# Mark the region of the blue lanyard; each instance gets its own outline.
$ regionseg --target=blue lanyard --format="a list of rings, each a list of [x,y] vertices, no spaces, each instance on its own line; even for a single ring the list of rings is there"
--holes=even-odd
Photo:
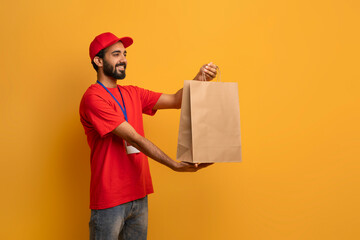
[[[99,81],[96,82],[99,84],[110,94],[120,107],[124,115],[126,121],[128,122],[127,114],[125,105],[123,97],[119,87],[118,85],[117,87],[120,93],[122,100],[124,108],[123,109],[121,105],[118,101],[108,89]]]

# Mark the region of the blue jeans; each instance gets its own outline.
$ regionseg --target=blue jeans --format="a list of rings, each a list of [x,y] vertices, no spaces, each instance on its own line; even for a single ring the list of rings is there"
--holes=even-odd
[[[110,208],[98,210],[91,210],[91,218],[89,223],[90,235],[90,240],[147,240],[148,214],[148,201],[147,196],[144,198],[136,200]]]

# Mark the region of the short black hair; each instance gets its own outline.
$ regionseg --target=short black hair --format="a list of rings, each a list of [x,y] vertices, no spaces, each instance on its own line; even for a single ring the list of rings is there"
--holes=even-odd
[[[100,58],[104,59],[105,53],[105,49],[103,49],[99,51],[96,55],[97,56]],[[98,67],[92,59],[92,62],[91,62],[93,66],[93,68],[97,71],[98,71]]]

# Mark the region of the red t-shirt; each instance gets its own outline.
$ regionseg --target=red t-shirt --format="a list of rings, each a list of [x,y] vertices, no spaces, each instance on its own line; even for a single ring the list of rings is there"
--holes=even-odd
[[[84,94],[80,104],[80,116],[91,151],[91,172],[90,195],[90,209],[103,209],[112,207],[144,197],[148,194],[153,193],[153,189],[147,157],[143,153],[127,154],[123,139],[110,132],[126,120],[125,119],[122,110],[109,93],[100,84],[92,84]],[[156,104],[161,94],[133,86],[119,86],[125,103],[129,123],[140,135],[144,136],[142,113],[153,115],[157,112],[153,110],[154,105]],[[123,104],[120,93],[117,88],[107,88],[121,104]]]

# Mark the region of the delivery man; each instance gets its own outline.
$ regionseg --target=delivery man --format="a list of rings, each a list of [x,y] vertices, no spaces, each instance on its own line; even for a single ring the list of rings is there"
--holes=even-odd
[[[80,105],[80,116],[91,151],[91,167],[90,200],[91,216],[89,224],[90,232],[90,239],[133,239],[139,240],[147,238],[148,207],[147,195],[153,193],[153,189],[147,156],[168,167],[175,171],[182,172],[194,172],[209,165],[204,163],[200,164],[194,164],[174,161],[150,141],[144,137],[142,114],[154,115],[158,109],[181,109],[182,95],[182,89],[173,94],[162,94],[134,86],[117,85],[117,80],[125,79],[127,63],[127,49],[133,42],[132,38],[128,37],[117,38],[114,34],[107,32],[99,35],[91,42],[89,51],[92,64],[97,73],[97,81],[88,88],[82,98]],[[217,73],[215,64],[210,63],[201,67],[194,80],[208,81],[213,79]]]

